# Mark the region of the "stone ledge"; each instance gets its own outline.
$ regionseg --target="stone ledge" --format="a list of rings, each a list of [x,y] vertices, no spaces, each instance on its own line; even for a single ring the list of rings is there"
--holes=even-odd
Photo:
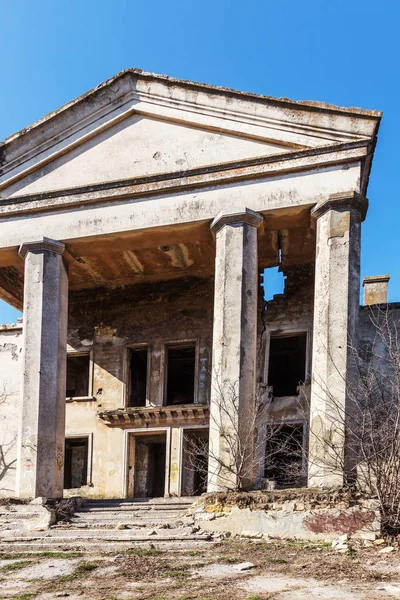
[[[183,405],[135,408],[124,408],[113,410],[109,410],[98,413],[98,417],[108,425],[113,426],[130,426],[147,428],[149,426],[159,426],[172,425],[180,423],[202,424],[207,425],[209,421],[209,406],[200,404],[192,404],[190,405]]]

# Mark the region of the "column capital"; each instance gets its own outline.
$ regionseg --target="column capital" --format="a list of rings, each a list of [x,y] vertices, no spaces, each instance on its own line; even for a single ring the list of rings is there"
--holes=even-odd
[[[242,212],[228,213],[221,212],[212,222],[210,228],[215,237],[216,233],[226,225],[236,225],[247,224],[254,227],[258,228],[263,221],[263,217],[258,213],[246,207]]]
[[[20,244],[18,253],[24,260],[29,252],[40,253],[45,251],[52,252],[57,254],[62,255],[65,249],[65,244],[61,242],[45,237],[43,237],[42,240]]]
[[[360,221],[364,221],[368,207],[368,199],[357,192],[353,190],[347,192],[343,192],[335,194],[331,194],[328,198],[317,204],[311,211],[311,217],[317,219],[327,212],[329,210],[340,210],[353,209],[359,213]]]

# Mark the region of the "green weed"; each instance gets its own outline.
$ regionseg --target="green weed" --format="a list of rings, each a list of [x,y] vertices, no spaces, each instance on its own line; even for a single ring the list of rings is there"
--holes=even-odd
[[[153,549],[147,549],[139,548],[137,549],[129,549],[127,550],[127,554],[135,556],[156,556],[161,554],[165,554],[165,550]]]
[[[289,561],[286,560],[278,557],[268,557],[265,559],[268,563],[275,564],[288,564]]]
[[[27,560],[23,560],[11,563],[10,563],[1,567],[1,570],[6,571],[11,571],[21,569],[31,564],[31,561]]]

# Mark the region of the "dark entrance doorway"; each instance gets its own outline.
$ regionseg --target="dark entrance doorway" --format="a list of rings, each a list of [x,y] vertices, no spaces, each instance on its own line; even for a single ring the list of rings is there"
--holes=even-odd
[[[134,463],[133,486],[133,496],[137,498],[146,498],[163,497],[165,493],[166,446],[166,433],[161,434],[147,435],[134,435]]]
[[[87,485],[88,461],[88,437],[83,437],[81,438],[66,438],[65,443],[64,477],[64,489],[69,489],[78,488]]]
[[[183,442],[183,465],[182,488],[182,495],[187,496],[191,496],[200,495],[207,491],[208,465],[208,454],[209,434],[208,430],[199,429],[195,430],[185,430]]]

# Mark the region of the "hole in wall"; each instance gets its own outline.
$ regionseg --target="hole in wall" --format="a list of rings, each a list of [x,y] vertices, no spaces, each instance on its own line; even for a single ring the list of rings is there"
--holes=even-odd
[[[271,267],[266,269],[261,273],[262,281],[261,285],[263,288],[264,296],[264,300],[267,301],[273,300],[274,295],[280,294],[284,293],[285,280],[286,278],[283,273],[280,269],[280,267]]]
[[[21,312],[6,302],[0,299],[0,324],[9,324],[16,323],[18,319],[22,319],[22,312]]]

